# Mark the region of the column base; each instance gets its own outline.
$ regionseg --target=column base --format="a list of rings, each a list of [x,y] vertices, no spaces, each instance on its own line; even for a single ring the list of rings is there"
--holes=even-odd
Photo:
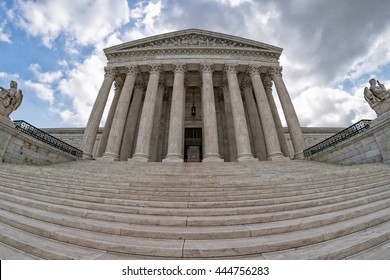
[[[281,153],[268,154],[267,157],[267,159],[271,161],[278,161],[289,160],[289,158],[284,156],[283,153],[279,152]]]
[[[103,156],[98,158],[97,160],[100,161],[119,161],[119,155],[107,152],[103,154]]]
[[[181,155],[177,154],[168,154],[165,159],[162,160],[162,162],[178,162],[180,163],[184,162],[184,161]]]
[[[220,158],[220,155],[218,154],[208,154],[203,157],[202,162],[224,162],[224,160]]]
[[[249,161],[258,161],[258,159],[253,157],[253,155],[249,153],[247,154],[241,154],[237,155],[236,161],[240,162]]]
[[[150,157],[148,155],[140,153],[135,153],[131,159],[128,160],[131,161],[146,162],[150,162]]]

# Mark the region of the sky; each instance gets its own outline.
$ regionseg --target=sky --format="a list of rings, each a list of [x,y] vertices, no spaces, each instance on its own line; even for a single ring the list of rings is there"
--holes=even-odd
[[[283,48],[280,63],[283,67],[283,77],[302,127],[346,127],[362,119],[374,119],[376,115],[366,102],[363,95],[364,87],[369,86],[368,80],[374,77],[390,89],[390,1],[386,0],[189,0],[14,0],[0,1],[0,86],[8,88],[11,80],[16,80],[24,96],[21,107],[10,115],[12,119],[22,119],[37,127],[85,127],[93,104],[104,77],[103,69],[107,62],[103,49],[118,44],[154,35],[190,28],[204,29],[254,40]],[[284,124],[284,117],[278,101],[277,104]]]

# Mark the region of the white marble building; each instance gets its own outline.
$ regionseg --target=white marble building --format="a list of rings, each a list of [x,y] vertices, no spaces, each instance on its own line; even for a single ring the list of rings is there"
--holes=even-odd
[[[282,77],[282,69],[278,60],[283,49],[267,44],[229,35],[196,29],[189,29],[146,38],[111,47],[104,50],[108,60],[105,70],[105,77],[98,94],[82,139],[81,146],[86,158],[92,158],[101,120],[111,87],[115,86],[115,93],[95,157],[106,160],[133,160],[158,162],[209,161],[233,161],[272,160],[292,158],[302,158],[305,147],[305,140],[295,111]],[[276,91],[284,112],[292,145],[289,149],[272,93],[272,89]]]

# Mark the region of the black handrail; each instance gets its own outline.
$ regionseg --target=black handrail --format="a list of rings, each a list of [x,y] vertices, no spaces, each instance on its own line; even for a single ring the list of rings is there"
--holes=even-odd
[[[77,157],[82,157],[83,153],[80,149],[76,148],[61,140],[41,130],[26,122],[22,120],[17,120],[13,122],[18,130],[23,132],[32,137],[61,150],[70,154]]]
[[[325,149],[333,146],[350,138],[355,135],[360,133],[366,130],[371,127],[370,126],[371,120],[362,120],[347,128],[336,134],[309,148],[305,150],[304,151],[304,157],[308,157],[317,153]]]

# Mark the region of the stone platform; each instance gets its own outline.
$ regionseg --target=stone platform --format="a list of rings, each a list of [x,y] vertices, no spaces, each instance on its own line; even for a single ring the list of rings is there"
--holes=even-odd
[[[381,164],[367,164],[356,166],[341,166],[315,162],[303,161],[229,163],[153,163],[80,161],[46,166],[26,166],[7,164],[0,164],[0,259],[210,259],[390,259],[390,254],[390,166]]]

